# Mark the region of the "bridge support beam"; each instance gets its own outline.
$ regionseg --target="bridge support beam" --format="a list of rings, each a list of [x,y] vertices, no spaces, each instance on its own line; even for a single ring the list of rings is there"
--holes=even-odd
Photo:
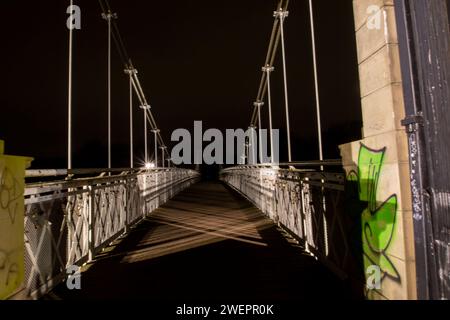
[[[358,235],[363,252],[364,267],[366,280],[372,279],[373,270],[379,270],[381,277],[379,284],[367,283],[366,296],[370,299],[417,299],[411,191],[409,177],[409,156],[406,132],[401,123],[405,113],[395,12],[395,8],[392,0],[353,0],[357,44],[363,123],[363,140],[340,146],[343,162],[347,175],[348,190],[357,190],[349,202],[349,211],[360,231]],[[360,208],[361,212],[350,212]],[[356,189],[351,188],[352,184]]]

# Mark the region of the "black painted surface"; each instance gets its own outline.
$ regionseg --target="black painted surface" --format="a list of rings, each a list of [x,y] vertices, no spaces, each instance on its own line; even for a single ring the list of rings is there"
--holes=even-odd
[[[450,115],[449,111],[450,99],[450,36],[448,10],[448,1],[444,0],[396,0],[396,7],[405,101],[406,118],[404,123],[408,131],[411,171],[411,188],[413,192],[413,210],[415,238],[418,295],[420,299],[450,299],[450,266],[448,261],[450,254],[450,161]]]

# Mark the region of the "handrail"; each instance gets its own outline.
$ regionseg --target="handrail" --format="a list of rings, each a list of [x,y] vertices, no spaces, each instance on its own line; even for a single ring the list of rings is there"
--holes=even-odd
[[[335,172],[329,169],[342,165],[341,160],[328,160],[324,161],[294,162],[275,165],[243,165],[222,170],[220,174],[221,180],[244,196],[281,227],[298,240],[305,250],[323,262],[340,276],[344,278],[349,275],[348,265],[350,261],[348,249],[349,247],[347,238],[350,231],[344,223],[347,219],[345,207],[345,174],[343,170]],[[312,168],[304,169],[296,169],[301,166]],[[287,166],[290,168],[280,168],[280,166]]]
[[[339,167],[343,164],[341,159],[331,159],[329,160],[324,160],[322,161],[318,160],[299,162],[285,162],[277,164],[248,164],[236,166],[228,168],[224,168],[223,171],[245,168],[251,169],[253,168],[257,169],[262,168],[293,167],[291,168],[300,167]]]
[[[175,168],[159,168],[136,170],[127,168],[123,169],[33,170],[28,171],[28,177],[51,177],[70,174],[79,174],[80,176],[67,179],[56,178],[46,182],[30,183],[26,185],[24,196],[25,204],[24,230],[26,254],[26,277],[23,287],[15,294],[14,299],[34,299],[47,292],[66,277],[65,269],[72,265],[79,267],[85,263],[94,261],[96,255],[116,239],[129,233],[132,227],[144,220],[147,216],[174,196],[198,180],[200,174],[194,170]],[[49,262],[43,267],[37,264],[41,261]],[[103,174],[106,172],[122,173],[115,175]]]
[[[90,175],[106,173],[134,173],[149,172],[166,171],[170,170],[172,171],[181,170],[185,169],[175,168],[153,168],[149,169],[143,168],[134,169],[130,168],[121,168],[109,169],[105,168],[77,169],[42,169],[26,170],[26,178],[36,178],[53,177],[57,177],[75,175]]]

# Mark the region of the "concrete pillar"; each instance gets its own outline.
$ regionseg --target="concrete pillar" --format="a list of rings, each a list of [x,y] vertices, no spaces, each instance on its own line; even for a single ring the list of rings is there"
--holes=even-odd
[[[0,300],[6,299],[19,289],[25,277],[24,250],[24,200],[25,178],[25,170],[30,164],[33,159],[29,158],[4,155],[4,142],[0,140]]]
[[[413,227],[409,173],[409,160],[406,131],[401,124],[404,114],[404,106],[395,15],[393,0],[353,0],[360,80],[361,99],[363,120],[363,140],[340,146],[349,189],[357,190],[349,202],[348,212],[353,218],[363,251],[365,276],[367,284],[373,285],[374,289],[366,289],[366,296],[370,299],[416,299],[415,265]],[[374,281],[374,270],[381,270],[381,279],[379,287]]]

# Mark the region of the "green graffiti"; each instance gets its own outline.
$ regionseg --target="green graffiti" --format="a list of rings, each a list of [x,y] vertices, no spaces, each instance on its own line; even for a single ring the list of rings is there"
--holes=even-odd
[[[348,181],[354,183],[358,188],[361,218],[362,247],[364,256],[364,267],[365,271],[370,265],[378,265],[383,273],[383,277],[386,276],[396,281],[400,281],[400,276],[394,265],[386,253],[392,241],[396,226],[397,200],[397,195],[393,194],[384,201],[378,201],[377,197],[379,184],[379,180],[383,165],[386,148],[379,150],[373,150],[361,144],[358,161],[358,170],[349,174]]]

